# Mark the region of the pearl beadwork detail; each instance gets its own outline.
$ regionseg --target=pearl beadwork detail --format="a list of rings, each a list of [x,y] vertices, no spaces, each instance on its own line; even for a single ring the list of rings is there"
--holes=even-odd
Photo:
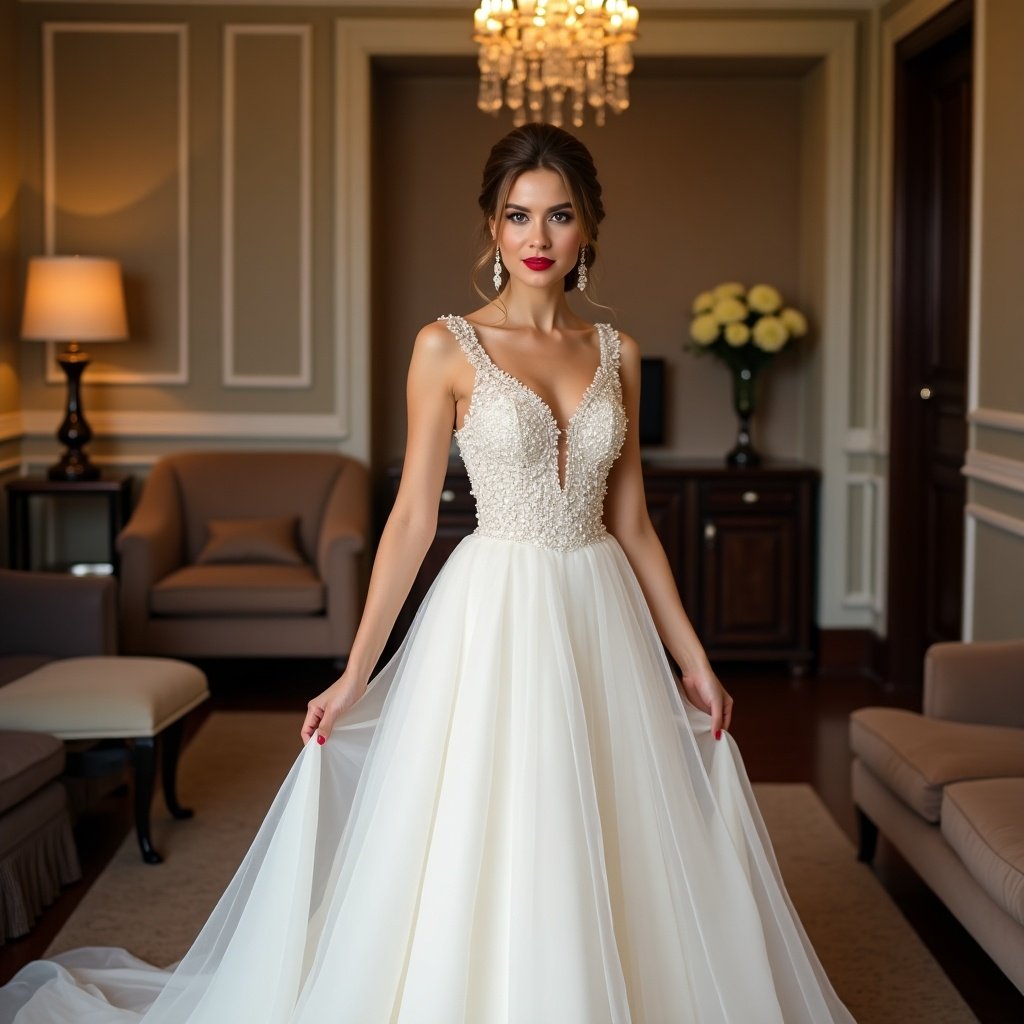
[[[619,337],[609,324],[596,324],[600,342],[600,365],[563,432],[550,408],[533,390],[494,364],[480,344],[472,325],[460,316],[441,316],[475,370],[475,377],[469,405],[461,428],[454,432],[476,502],[477,534],[567,551],[585,546],[608,535],[602,519],[608,474],[622,448],[627,422],[623,405],[619,372]],[[559,474],[560,441],[565,434],[564,483]]]

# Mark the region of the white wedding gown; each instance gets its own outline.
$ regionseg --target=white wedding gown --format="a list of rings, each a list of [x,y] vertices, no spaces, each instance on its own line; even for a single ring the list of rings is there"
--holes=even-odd
[[[321,747],[311,742],[299,754],[240,868],[189,952],[174,969],[158,970],[122,951],[91,947],[30,964],[0,993],[0,1022],[100,1024],[684,1024],[817,1024],[853,1021],[830,985],[787,896],[737,749],[729,736],[713,740],[708,716],[683,701],[638,583],[621,547],[601,523],[607,475],[621,448],[625,431],[615,330],[600,324],[601,365],[567,428],[564,487],[559,475],[557,423],[540,396],[493,364],[465,319],[446,320],[477,372],[470,410],[456,435],[478,503],[478,530],[460,542],[427,593],[400,648]]]

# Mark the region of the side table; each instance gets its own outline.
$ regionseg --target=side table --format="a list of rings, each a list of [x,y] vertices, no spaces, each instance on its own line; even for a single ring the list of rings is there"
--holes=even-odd
[[[69,497],[94,497],[106,501],[110,561],[114,574],[119,572],[119,561],[116,546],[116,538],[130,516],[133,477],[129,474],[109,474],[95,480],[77,481],[60,481],[31,477],[16,478],[7,483],[9,543],[9,564],[12,569],[30,569],[32,545],[31,532],[30,498],[37,495],[52,498]]]

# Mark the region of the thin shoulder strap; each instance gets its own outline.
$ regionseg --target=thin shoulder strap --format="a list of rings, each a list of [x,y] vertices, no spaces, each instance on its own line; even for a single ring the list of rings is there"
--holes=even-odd
[[[618,331],[609,324],[603,323],[597,325],[601,342],[601,360],[605,368],[617,376],[619,368],[620,342]]]
[[[487,358],[475,336],[472,326],[462,317],[451,313],[437,318],[445,322],[449,330],[456,338],[460,347],[475,370],[487,370]]]

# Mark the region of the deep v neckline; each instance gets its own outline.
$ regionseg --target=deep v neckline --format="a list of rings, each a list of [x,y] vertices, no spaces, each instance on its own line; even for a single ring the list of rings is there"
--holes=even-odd
[[[458,317],[468,330],[472,341],[490,369],[531,397],[543,410],[558,435],[568,435],[573,423],[600,381],[605,367],[605,342],[601,324],[594,325],[598,333],[599,347],[599,363],[592,378],[567,421],[565,428],[559,427],[557,418],[550,406],[535,390],[513,375],[496,364],[483,346],[473,324],[464,317]],[[567,453],[567,473],[568,471],[568,451]]]

